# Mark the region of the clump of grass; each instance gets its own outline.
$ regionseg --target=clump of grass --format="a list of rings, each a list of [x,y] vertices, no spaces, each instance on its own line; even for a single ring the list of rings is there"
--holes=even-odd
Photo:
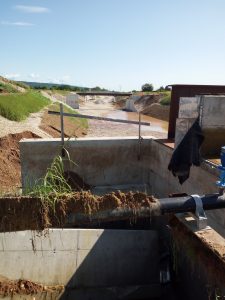
[[[54,212],[56,202],[61,199],[63,195],[67,194],[72,192],[72,188],[67,182],[64,175],[64,161],[66,160],[71,168],[71,164],[77,165],[71,159],[68,151],[64,147],[63,149],[65,154],[65,158],[59,155],[55,157],[50,167],[48,168],[45,176],[37,181],[32,187],[27,189],[24,193],[27,195],[40,198],[45,207],[50,207]]]
[[[160,104],[163,105],[167,106],[170,105],[171,99],[171,94],[169,94],[165,95],[160,101]]]
[[[0,95],[0,115],[10,120],[17,121],[21,121],[26,119],[29,115],[31,113],[37,112],[46,106],[50,103],[50,100],[49,100],[40,94],[39,92],[30,91],[26,93],[18,93],[6,95]]]

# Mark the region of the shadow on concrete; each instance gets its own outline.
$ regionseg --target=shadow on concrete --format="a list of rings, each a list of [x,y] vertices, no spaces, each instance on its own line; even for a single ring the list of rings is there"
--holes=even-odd
[[[158,240],[158,236],[157,232],[153,230],[149,230],[149,219],[148,222],[148,230],[136,230],[140,227],[143,229],[143,221],[132,226],[125,221],[126,227],[124,227],[124,222],[113,223],[113,229],[104,229],[80,229],[78,233],[77,249],[75,257],[76,261],[76,269],[73,275],[70,279],[60,299],[99,300],[134,299],[143,299],[150,293],[156,296],[159,294],[159,274],[158,265],[159,261]],[[102,224],[97,226],[102,228],[106,227],[110,228],[110,224],[104,225]],[[126,228],[130,228],[128,230],[114,228]],[[65,264],[70,263],[66,261]]]

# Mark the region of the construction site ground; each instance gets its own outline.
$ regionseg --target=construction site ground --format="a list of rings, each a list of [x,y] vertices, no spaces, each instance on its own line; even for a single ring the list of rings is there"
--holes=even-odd
[[[19,141],[24,138],[33,138],[37,137],[42,138],[61,137],[60,124],[60,120],[59,116],[49,115],[47,111],[48,107],[37,113],[32,113],[26,120],[21,122],[11,121],[1,116],[0,117],[0,159],[1,173],[2,175],[0,179],[0,192],[17,191],[21,185],[20,164]],[[88,129],[81,126],[76,126],[70,118],[64,117],[64,132],[66,138],[73,137],[80,137],[85,136],[90,137],[121,136],[138,136],[138,127],[137,125],[95,120],[88,120]],[[80,106],[79,113],[88,115],[108,117],[118,119],[127,119],[137,121],[138,119],[138,114],[126,112],[119,110],[112,98],[109,97],[104,99],[100,98],[95,100],[83,101]],[[165,138],[167,134],[167,122],[162,121],[146,116],[142,116],[142,121],[148,122],[152,123],[150,127],[144,126],[141,127],[141,136],[150,136],[154,138]],[[55,95],[50,95],[46,92],[43,94],[54,102],[56,101]]]

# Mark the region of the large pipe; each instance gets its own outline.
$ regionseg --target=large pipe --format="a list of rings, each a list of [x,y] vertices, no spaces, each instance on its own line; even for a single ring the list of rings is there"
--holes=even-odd
[[[159,199],[160,205],[161,214],[170,213],[194,212],[196,209],[196,204],[194,198],[191,196],[186,196],[182,197],[166,198]],[[222,208],[225,208],[225,202],[223,198],[219,197],[219,193],[214,193],[216,194],[211,194],[200,196],[204,210],[210,210]]]
[[[69,225],[78,225],[87,223],[102,222],[116,221],[129,219],[134,218],[148,218],[152,216],[157,216],[170,213],[195,212],[196,208],[196,204],[194,198],[190,196],[183,196],[185,197],[166,198],[158,199],[158,203],[154,203],[149,207],[142,207],[135,210],[132,208],[127,207],[123,208],[117,208],[109,210],[105,210],[94,212],[90,215],[79,213],[69,215],[67,223]],[[206,210],[225,208],[225,200],[217,194],[204,195],[200,197],[202,201],[203,209]]]

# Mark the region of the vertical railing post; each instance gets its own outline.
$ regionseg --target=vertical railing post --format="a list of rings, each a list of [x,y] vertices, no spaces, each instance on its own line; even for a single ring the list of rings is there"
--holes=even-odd
[[[61,132],[61,139],[62,153],[62,157],[65,157],[64,140],[64,121],[63,117],[64,119],[63,112],[63,105],[64,104],[60,103],[60,116]]]
[[[141,158],[141,113],[140,112],[138,113],[139,117],[139,128],[138,126],[139,130],[139,147],[138,160],[142,159]]]

